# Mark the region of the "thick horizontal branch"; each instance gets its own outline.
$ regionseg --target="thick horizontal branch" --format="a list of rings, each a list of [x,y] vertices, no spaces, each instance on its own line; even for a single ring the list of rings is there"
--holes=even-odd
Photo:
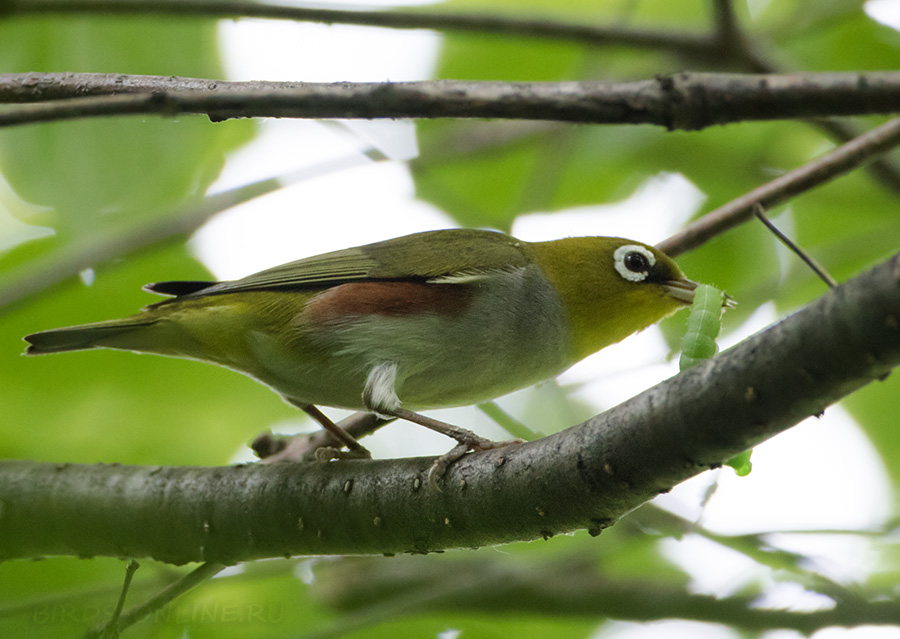
[[[893,369],[900,361],[900,260],[899,256],[838,287],[793,316],[713,358],[580,425],[530,443],[466,456],[450,467],[439,492],[429,489],[426,477],[433,458],[298,463],[211,468],[49,464],[18,461],[0,462],[0,559],[57,554],[151,557],[176,563],[201,560],[228,563],[257,558],[304,554],[422,553],[448,548],[472,547],[545,537],[582,528],[596,534],[633,508],[694,475],[786,429]]]
[[[686,54],[710,56],[719,48],[719,42],[706,34],[681,33],[672,30],[628,28],[613,26],[598,26],[562,21],[545,16],[528,18],[480,13],[470,14],[424,10],[357,11],[293,6],[260,2],[213,0],[190,2],[183,0],[5,0],[0,6],[0,17],[36,15],[44,16],[97,15],[196,17],[229,19],[259,18],[382,27],[397,29],[426,29],[560,40],[593,46],[626,46],[667,50]]]
[[[187,78],[109,74],[50,73],[0,74],[0,103],[19,103],[0,111],[0,127],[66,119],[130,114],[175,116],[185,114],[205,114],[213,120],[254,117],[331,118],[487,118],[545,120],[600,124],[655,124],[671,129],[697,130],[713,125],[742,121],[900,113],[900,72],[894,71],[864,73],[809,73],[760,75],[685,73],[632,82],[575,82],[525,83],[442,80],[417,82],[377,83],[230,82]]]

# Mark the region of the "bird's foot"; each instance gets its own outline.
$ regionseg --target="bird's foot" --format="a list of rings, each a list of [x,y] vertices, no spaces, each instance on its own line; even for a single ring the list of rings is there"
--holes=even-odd
[[[445,474],[448,468],[470,451],[485,451],[523,443],[525,440],[518,439],[502,441],[495,441],[480,437],[467,430],[454,427],[455,431],[453,436],[459,443],[448,452],[435,460],[428,472],[428,482],[432,489],[441,492],[439,482]]]

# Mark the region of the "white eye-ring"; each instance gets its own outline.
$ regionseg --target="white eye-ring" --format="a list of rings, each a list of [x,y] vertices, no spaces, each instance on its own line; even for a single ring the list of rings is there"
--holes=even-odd
[[[649,271],[656,263],[656,256],[646,247],[638,245],[623,245],[615,250],[614,255],[614,266],[618,273],[625,279],[634,282],[639,282],[644,280],[649,275]]]

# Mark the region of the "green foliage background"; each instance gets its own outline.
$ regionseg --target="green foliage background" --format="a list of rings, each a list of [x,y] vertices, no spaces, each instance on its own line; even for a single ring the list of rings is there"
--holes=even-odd
[[[136,283],[208,276],[179,240],[111,265],[98,266],[91,287],[75,279],[5,310],[0,323],[0,453],[3,458],[134,464],[224,464],[241,443],[295,413],[264,388],[222,369],[165,359],[113,356],[102,351],[24,360],[21,336],[37,330],[128,314],[151,300]],[[534,126],[528,123],[427,121],[418,124],[422,154],[411,164],[418,196],[449,212],[460,224],[508,229],[517,215],[622,199],[646,178],[663,172],[681,172],[704,193],[708,210],[822,153],[832,142],[810,123],[752,123],[686,134],[647,127]],[[0,130],[0,172],[11,190],[0,189],[0,207],[23,224],[52,227],[56,234],[5,248],[0,255],[0,284],[67,255],[99,233],[122,232],[202,199],[230,152],[254,136],[253,124],[239,120],[214,124],[201,117],[96,119]],[[293,636],[334,623],[354,637],[432,636],[449,628],[463,629],[463,636],[586,637],[604,622],[602,618],[561,616],[547,610],[494,612],[422,610],[398,581],[396,597],[386,603],[340,607],[326,594],[331,562],[320,562],[316,588],[310,588],[295,576],[306,564],[298,559],[249,565],[203,587],[129,632],[131,637]],[[0,71],[80,71],[222,78],[216,43],[216,23],[210,19],[44,18],[0,20]],[[646,77],[681,70],[731,70],[730,60],[693,60],[662,52],[455,33],[444,36],[436,78],[512,80],[566,80]],[[815,70],[900,69],[900,34],[866,17],[861,3],[780,0],[754,18],[738,11],[751,36],[784,68]],[[52,558],[0,564],[0,635],[11,637],[71,637],[107,617],[117,594],[124,563],[113,559]],[[839,279],[846,279],[900,247],[898,197],[861,171],[793,200],[788,207],[796,239]],[[771,236],[749,224],[680,259],[684,270],[727,291],[742,303],[726,320],[736,325],[762,303],[773,301],[782,314],[821,295],[822,286],[802,267],[779,268]],[[660,557],[658,538],[684,531],[657,522],[650,528],[623,522],[595,541],[584,535],[506,548],[502,560],[518,567],[579,556],[601,575],[683,588],[687,577]],[[702,31],[710,25],[710,2],[639,1],[495,2],[469,0],[446,3],[448,9],[544,14],[590,23]],[[900,386],[896,375],[855,395],[845,402],[878,448],[895,484],[900,481],[900,439],[895,435]],[[144,561],[130,599],[140,601],[183,571]],[[866,586],[871,597],[897,578],[896,549],[878,546],[884,569]],[[801,558],[777,565],[781,578],[805,582]],[[480,551],[488,571],[498,559],[494,551]],[[750,556],[764,565],[772,565],[761,551]],[[453,558],[422,557],[420,562],[450,562]],[[366,560],[389,570],[391,560]]]

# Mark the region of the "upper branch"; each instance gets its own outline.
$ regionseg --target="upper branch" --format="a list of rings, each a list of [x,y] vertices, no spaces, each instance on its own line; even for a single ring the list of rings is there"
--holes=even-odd
[[[336,24],[347,24],[404,29],[427,29],[550,39],[596,46],[626,46],[667,50],[687,55],[712,56],[720,41],[701,33],[687,33],[665,30],[598,26],[557,20],[547,17],[522,17],[487,14],[413,10],[365,11],[303,7],[238,0],[205,0],[201,2],[187,2],[183,0],[4,0],[0,5],[0,16],[31,15],[77,15],[98,14],[136,16],[142,15],[221,18],[264,18]]]
[[[15,461],[0,462],[0,559],[57,554],[147,556],[178,563],[201,560],[223,563],[294,554],[346,554],[420,552],[532,539],[583,528],[595,534],[653,496],[812,415],[900,364],[900,260],[900,255],[833,290],[797,314],[709,360],[580,425],[527,444],[468,455],[448,469],[441,493],[428,488],[425,478],[433,459],[361,460],[208,468],[63,465]]]
[[[548,120],[596,124],[627,123],[655,124],[671,129],[697,130],[713,125],[749,120],[766,120],[894,113],[900,111],[900,71],[861,73],[807,73],[758,75],[685,73],[632,82],[565,82],[531,83],[462,81],[452,80],[388,83],[231,82],[185,78],[107,74],[48,73],[0,74],[0,103],[23,103],[0,110],[0,126],[89,117],[129,114],[206,114],[213,120],[248,117],[339,118],[490,118]]]

